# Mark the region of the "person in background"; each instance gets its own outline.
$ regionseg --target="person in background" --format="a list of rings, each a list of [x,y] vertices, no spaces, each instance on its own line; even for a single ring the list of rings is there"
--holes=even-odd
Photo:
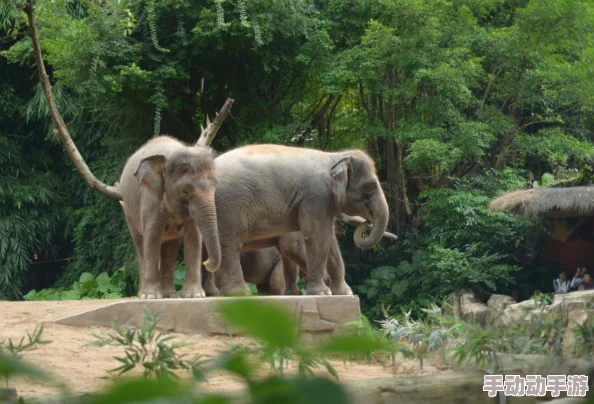
[[[592,276],[588,273],[584,273],[583,276],[583,283],[582,283],[578,286],[578,290],[580,291],[585,290],[590,290],[594,289],[594,283],[592,279]]]
[[[578,267],[570,283],[570,290],[573,291],[578,290],[579,285],[583,283],[583,276],[586,272],[586,268],[584,267],[578,268],[580,267]]]
[[[560,271],[558,279],[553,280],[554,292],[555,293],[567,293],[569,290],[570,283],[567,279],[567,276],[565,271]]]

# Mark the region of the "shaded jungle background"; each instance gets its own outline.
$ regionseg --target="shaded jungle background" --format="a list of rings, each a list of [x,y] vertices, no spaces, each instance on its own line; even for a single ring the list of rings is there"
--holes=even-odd
[[[385,241],[370,251],[357,250],[352,241],[352,228],[340,241],[349,282],[362,299],[362,310],[371,318],[381,318],[382,307],[414,311],[461,288],[472,288],[479,294],[516,292],[527,299],[535,289],[550,291],[555,270],[539,261],[548,223],[486,210],[487,201],[502,192],[529,187],[592,183],[594,81],[594,2],[587,0],[282,0],[57,0],[39,0],[36,9],[39,33],[56,99],[79,149],[97,177],[109,184],[116,182],[127,157],[148,138],[162,133],[195,142],[208,113],[211,118],[229,96],[236,101],[213,145],[220,152],[244,144],[269,142],[333,150],[361,147],[373,156],[391,208],[390,230],[401,237],[395,246]],[[118,274],[122,294],[134,294],[135,254],[119,204],[90,191],[52,135],[51,122],[38,82],[25,20],[13,1],[0,1],[0,299],[19,300],[29,291],[51,287],[69,289],[75,282],[84,283],[80,275]]]

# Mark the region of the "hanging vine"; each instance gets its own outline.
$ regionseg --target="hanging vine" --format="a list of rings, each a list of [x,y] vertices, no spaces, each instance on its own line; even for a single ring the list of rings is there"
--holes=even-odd
[[[239,10],[240,19],[243,24],[247,24],[248,22],[247,14],[246,11],[246,7],[244,1],[245,0],[238,0],[237,4],[238,12]]]
[[[153,132],[153,136],[156,137],[161,134],[161,130],[162,114],[163,106],[166,100],[164,90],[161,85],[156,86],[156,91],[155,96],[151,97],[151,101],[155,104],[154,127]]]
[[[249,16],[247,9],[246,0],[237,0],[236,5],[237,11],[238,11],[241,24],[247,27],[251,25],[254,32],[254,38],[256,45],[260,46],[263,45],[261,30],[259,23],[256,19],[255,15]],[[223,4],[225,0],[215,0],[216,13],[217,15],[216,30],[222,30],[225,23],[224,18],[224,13]]]
[[[224,22],[224,11],[222,5],[222,4],[224,0],[218,0],[214,3],[216,4],[217,20],[217,30],[218,30],[222,29]]]
[[[262,42],[260,27],[256,19],[254,18],[252,18],[252,24],[254,31],[254,38],[257,45],[259,46],[263,45],[263,40]]]
[[[162,48],[159,44],[158,41],[156,30],[155,4],[155,0],[147,0],[146,7],[147,5],[147,19],[149,24],[150,32],[150,36],[154,46],[157,50],[164,53],[169,52],[169,49]]]

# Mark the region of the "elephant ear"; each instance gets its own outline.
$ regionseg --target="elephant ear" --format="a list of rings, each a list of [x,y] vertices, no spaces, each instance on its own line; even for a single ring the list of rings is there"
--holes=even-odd
[[[333,205],[336,213],[341,212],[346,200],[346,195],[351,169],[351,157],[346,157],[341,159],[331,168],[330,173],[332,180],[332,189]]]
[[[164,155],[154,155],[142,159],[134,175],[138,180],[142,186],[148,190],[160,200],[162,200],[164,192],[164,182],[163,175],[166,157]]]

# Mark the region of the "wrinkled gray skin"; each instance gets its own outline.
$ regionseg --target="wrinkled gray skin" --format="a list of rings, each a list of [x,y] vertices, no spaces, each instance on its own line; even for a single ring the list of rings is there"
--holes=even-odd
[[[303,277],[307,276],[305,244],[301,232],[291,232],[277,238],[278,242],[275,246],[252,251],[242,251],[240,260],[245,281],[255,284],[260,293],[274,295],[301,295],[300,291],[295,284],[291,284],[287,287],[284,274],[284,268],[288,267],[291,272],[295,274],[295,279],[299,276]],[[344,224],[360,225],[367,223],[365,219],[358,217],[352,217],[341,213],[334,221],[335,235],[345,235]],[[328,272],[333,273],[344,270],[344,264],[340,252],[337,257],[330,256],[327,265],[331,267]],[[206,272],[205,283],[206,296],[218,296],[218,291],[214,283],[214,275]],[[398,236],[385,231],[383,237],[394,241],[398,240]],[[330,286],[330,279],[326,273],[323,281]]]
[[[123,197],[122,204],[129,230],[137,250],[140,281],[139,299],[177,297],[173,282],[173,275],[177,254],[182,243],[187,246],[202,246],[202,236],[210,258],[206,266],[208,271],[216,271],[220,265],[221,253],[218,235],[215,201],[216,172],[211,148],[188,146],[171,137],[162,136],[150,140],[129,158],[123,170],[118,187]],[[196,298],[205,296],[201,283],[201,248],[183,248],[186,271],[185,281],[181,293],[183,298]]]
[[[250,293],[244,278],[240,261],[240,252],[274,246],[275,238],[287,233],[299,231],[303,234],[308,272],[306,291],[310,295],[348,294],[353,292],[344,280],[344,266],[331,267],[329,288],[323,281],[328,260],[340,255],[333,227],[333,218],[340,213],[364,218],[373,225],[368,238],[361,237],[366,225],[359,226],[354,241],[359,248],[365,249],[372,248],[383,236],[389,217],[388,206],[377,177],[373,161],[363,152],[358,150],[330,153],[317,150],[276,145],[252,145],[236,149],[219,156],[215,161],[219,181],[215,198],[222,257],[220,270],[215,273],[215,284],[223,295],[246,295]],[[285,267],[285,277],[288,286],[296,283],[295,272]]]

